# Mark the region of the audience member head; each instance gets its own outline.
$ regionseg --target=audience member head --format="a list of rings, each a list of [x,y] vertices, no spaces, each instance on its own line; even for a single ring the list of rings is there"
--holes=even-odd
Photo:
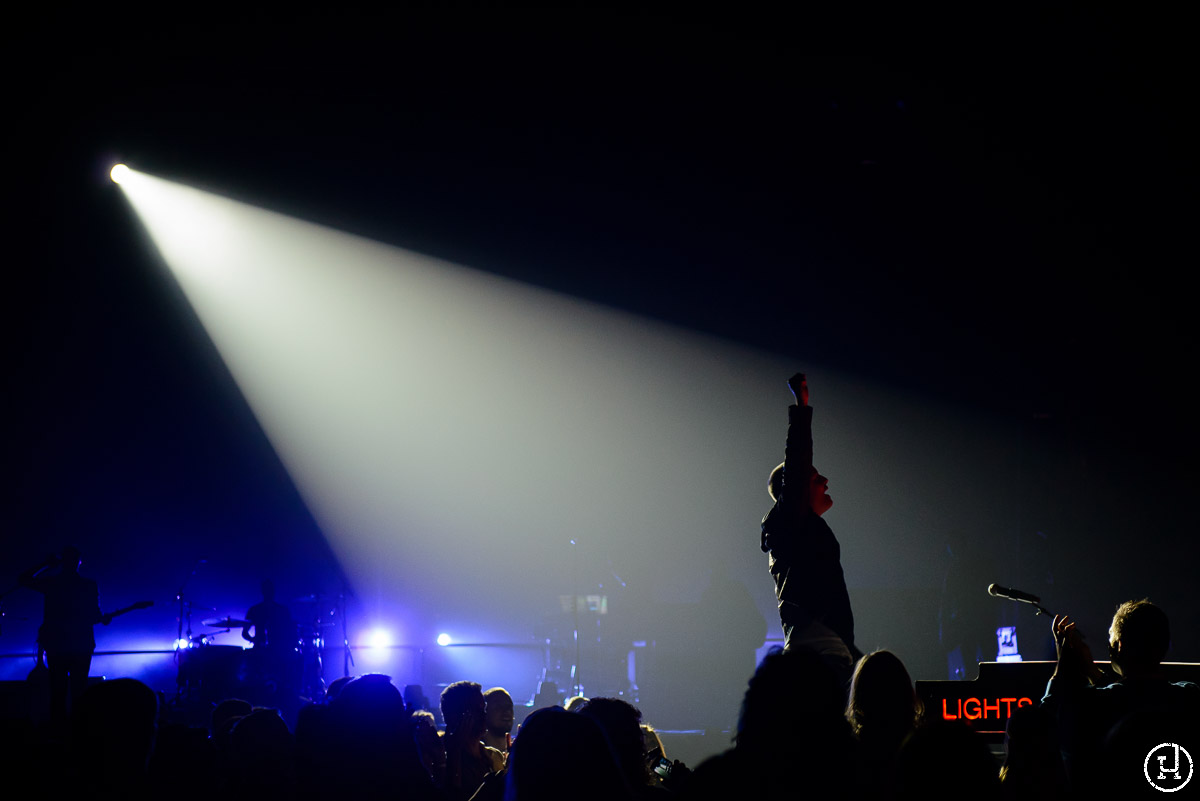
[[[291,734],[278,710],[265,707],[257,707],[240,718],[234,726],[231,733],[231,743],[234,748],[243,751],[282,753],[291,749]]]
[[[1155,671],[1166,654],[1170,644],[1169,622],[1164,611],[1146,599],[1136,601],[1128,601],[1118,606],[1109,630],[1109,641],[1110,657],[1115,670],[1125,677],[1141,675]]]
[[[598,724],[586,715],[569,713],[560,707],[547,707],[533,712],[524,723],[509,758],[505,801],[560,801],[566,797],[576,801],[612,801],[631,798],[631,794],[605,737]]]
[[[596,721],[604,732],[611,746],[620,768],[626,780],[633,788],[647,783],[650,777],[645,759],[644,739],[641,727],[642,712],[622,699],[601,697],[591,699],[584,704],[578,713]]]
[[[461,727],[466,726],[471,730],[462,733],[469,735],[473,739],[481,739],[485,730],[485,704],[480,683],[468,681],[459,681],[451,684],[443,690],[440,700],[440,706],[447,733],[454,733],[459,731]]]
[[[352,681],[357,677],[349,676],[344,676],[336,679],[329,684],[326,689],[325,698],[325,703],[331,703],[336,700],[346,685]]]
[[[411,727],[410,715],[406,712],[402,695],[385,674],[367,674],[348,683],[329,707],[333,736],[328,742],[343,785],[340,789],[347,797],[396,797],[430,783],[430,777],[422,765]]]
[[[402,695],[392,682],[389,675],[378,673],[368,673],[352,679],[344,685],[338,695],[338,703],[344,706],[354,705],[363,707],[384,705],[390,710],[404,710],[404,703]]]
[[[565,710],[569,712],[579,712],[589,700],[588,698],[582,695],[576,695],[567,699],[564,705]]]
[[[389,676],[382,674],[366,674],[347,683],[332,704],[344,719],[363,730],[382,735],[393,734],[407,729],[408,717],[400,691],[392,684]]]
[[[775,750],[794,746],[798,741],[806,742],[815,738],[823,748],[844,737],[850,737],[849,725],[845,718],[843,703],[844,693],[836,675],[817,653],[801,648],[785,651],[775,648],[768,653],[749,682],[741,707],[735,740],[738,747]]]
[[[214,734],[220,729],[223,723],[232,718],[239,718],[251,713],[253,708],[249,702],[239,698],[229,698],[219,702],[213,709],[210,716],[210,732]]]
[[[901,660],[892,651],[878,650],[865,656],[857,663],[851,681],[846,715],[856,736],[861,739],[879,736],[894,740],[897,747],[905,735],[915,727],[920,709],[920,703],[916,695],[911,678]]]
[[[234,785],[243,796],[264,797],[288,795],[294,783],[294,742],[291,732],[277,710],[259,707],[239,719],[230,732],[230,763]]]
[[[403,693],[402,692],[406,707],[409,711],[426,710],[430,710],[430,704],[429,699],[425,696],[424,691],[422,686],[417,684],[409,684],[404,686]]]
[[[153,690],[143,682],[130,678],[118,678],[91,686],[84,692],[73,710],[74,722],[72,733],[74,749],[82,775],[94,778],[99,797],[109,797],[124,786],[130,787],[143,781],[154,745],[157,730],[158,700]]]
[[[484,692],[485,710],[485,723],[488,733],[495,737],[502,738],[511,733],[515,722],[514,703],[510,694],[503,687],[494,687]]]

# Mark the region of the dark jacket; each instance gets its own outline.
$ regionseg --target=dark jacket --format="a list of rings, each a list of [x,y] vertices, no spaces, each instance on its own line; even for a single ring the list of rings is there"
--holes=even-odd
[[[769,555],[769,568],[774,580],[781,620],[784,625],[802,629],[813,621],[820,622],[840,636],[853,653],[854,647],[854,621],[840,560],[840,546],[828,524],[812,511],[809,490],[813,450],[811,427],[812,407],[793,405],[789,407],[789,425],[785,453],[783,486],[775,505],[763,519],[761,529],[761,549]]]

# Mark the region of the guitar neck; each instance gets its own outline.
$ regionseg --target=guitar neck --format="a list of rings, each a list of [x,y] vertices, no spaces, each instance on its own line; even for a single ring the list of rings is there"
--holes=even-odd
[[[127,607],[122,608],[113,612],[108,615],[111,619],[125,614],[135,610],[147,608],[153,605],[153,601],[139,601]]]

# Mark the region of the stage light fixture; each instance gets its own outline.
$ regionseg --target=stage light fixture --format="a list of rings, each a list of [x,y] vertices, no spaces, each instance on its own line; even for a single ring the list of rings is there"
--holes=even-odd
[[[114,183],[121,184],[124,179],[127,178],[131,171],[125,164],[115,164],[110,171],[110,177]]]
[[[442,633],[438,635],[436,642],[440,646],[448,646],[452,641],[450,636],[446,633]]]

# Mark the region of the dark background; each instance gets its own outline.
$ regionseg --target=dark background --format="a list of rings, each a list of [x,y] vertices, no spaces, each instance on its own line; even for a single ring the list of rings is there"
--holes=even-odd
[[[1189,110],[1196,65],[1181,22],[1165,10],[1058,4],[980,8],[881,8],[842,4],[838,12],[646,15],[589,8],[392,16],[244,15],[232,20],[81,17],[23,20],[7,34],[9,181],[3,327],[9,432],[3,588],[12,587],[17,571],[70,540],[80,543],[113,603],[151,594],[165,604],[199,557],[222,562],[248,604],[262,564],[285,565],[292,593],[339,584],[334,558],[205,334],[106,173],[115,162],[365,236],[737,341],[805,364],[814,361],[994,421],[1013,433],[1015,458],[999,468],[1011,498],[1010,539],[981,541],[968,530],[946,544],[943,587],[848,576],[860,618],[898,600],[938,606],[919,626],[914,678],[945,678],[947,653],[959,646],[969,668],[1000,614],[979,588],[1002,578],[1077,614],[1096,645],[1118,600],[1149,595],[1172,614],[1176,659],[1199,660],[1194,484],[1192,241],[1197,134]],[[20,592],[9,597],[2,652],[29,651],[30,642],[13,640],[37,607]],[[1045,657],[1048,640],[1025,645],[1026,657]]]

